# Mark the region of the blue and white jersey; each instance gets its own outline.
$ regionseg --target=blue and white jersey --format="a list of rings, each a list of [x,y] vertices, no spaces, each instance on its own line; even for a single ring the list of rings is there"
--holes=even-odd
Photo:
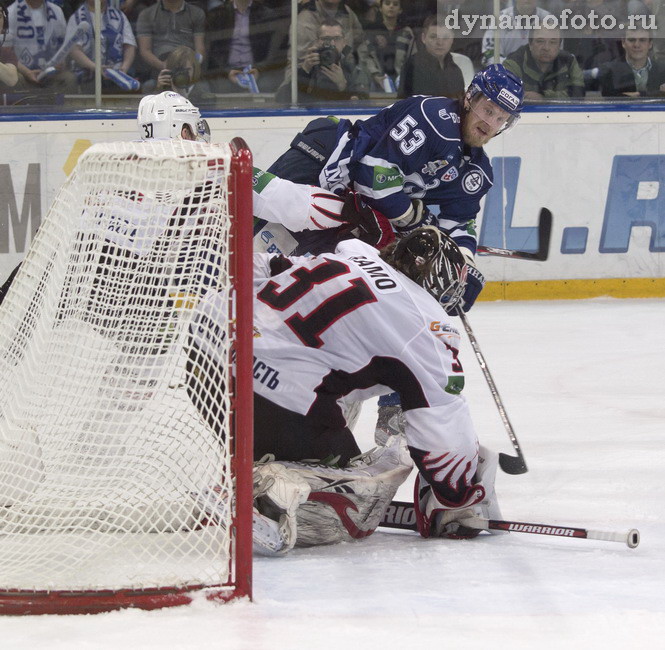
[[[349,187],[363,195],[371,205],[390,219],[396,219],[407,212],[413,199],[421,199],[426,205],[439,207],[438,226],[452,236],[459,245],[475,253],[477,240],[475,229],[475,218],[480,209],[480,201],[492,186],[493,176],[489,160],[482,147],[470,148],[463,143],[461,133],[461,109],[459,101],[441,97],[414,96],[397,102],[367,120],[352,123],[346,119],[339,122],[337,147],[319,176],[321,187],[337,192]]]
[[[101,40],[102,56],[102,64],[114,68],[119,68],[122,63],[124,54],[124,45],[136,46],[136,41],[129,22],[123,13],[118,9],[109,6],[102,14],[102,36]],[[94,39],[93,28],[94,22],[92,14],[85,3],[69,18],[67,25],[66,40],[73,36],[80,26],[84,27],[78,42],[85,55],[94,61]]]
[[[25,0],[18,0],[8,7],[9,38],[7,44],[13,46],[17,59],[30,70],[44,68],[46,64],[58,50],[64,41],[66,22],[61,8],[48,0],[40,7],[35,9],[29,6]]]

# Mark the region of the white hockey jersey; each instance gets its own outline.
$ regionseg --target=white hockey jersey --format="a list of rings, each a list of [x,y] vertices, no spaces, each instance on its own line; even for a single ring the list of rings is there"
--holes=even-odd
[[[344,404],[394,391],[399,391],[406,421],[406,437],[412,455],[421,473],[446,498],[454,501],[464,487],[470,485],[477,463],[477,440],[466,402],[460,393],[464,382],[462,367],[458,359],[459,334],[438,302],[415,283],[380,259],[376,250],[358,240],[341,241],[334,254],[294,259],[255,253],[255,286],[254,391],[276,404],[333,427],[345,427]],[[208,315],[214,313],[219,294],[209,293],[199,306],[199,324],[192,329],[197,345],[214,358],[215,352],[207,336]]]
[[[278,177],[255,167],[253,175],[254,249],[269,253],[289,254],[299,245],[291,233],[307,230],[318,231],[337,228],[345,223],[340,217],[344,203],[344,199],[326,190],[309,185],[295,183]]]

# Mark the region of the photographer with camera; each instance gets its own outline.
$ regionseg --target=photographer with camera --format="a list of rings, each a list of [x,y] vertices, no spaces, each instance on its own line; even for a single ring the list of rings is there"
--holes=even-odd
[[[158,75],[156,86],[156,92],[171,90],[185,97],[196,105],[210,104],[214,103],[215,99],[207,81],[200,80],[201,74],[201,66],[194,50],[186,46],[179,46],[168,55],[165,61],[165,67]]]
[[[308,47],[298,69],[298,103],[311,103],[338,100],[360,99],[368,97],[368,90],[358,74],[358,66],[344,35],[342,25],[335,19],[325,19],[319,26],[317,39]],[[290,101],[290,85],[284,84],[278,91],[277,100],[283,102]]]

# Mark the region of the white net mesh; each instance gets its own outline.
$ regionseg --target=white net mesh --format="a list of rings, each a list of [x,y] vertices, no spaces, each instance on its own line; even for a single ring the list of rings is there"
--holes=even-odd
[[[228,426],[230,407],[229,364],[216,368],[217,390],[199,399],[198,410],[189,396],[197,375],[188,328],[197,302],[211,288],[232,296],[229,274],[228,146],[177,141],[95,145],[83,155],[72,177],[63,185],[0,310],[0,590],[110,590],[219,585],[229,580],[231,545],[230,525],[232,488]],[[230,359],[229,301],[223,301],[225,312],[212,315],[218,325],[214,342],[221,358]]]

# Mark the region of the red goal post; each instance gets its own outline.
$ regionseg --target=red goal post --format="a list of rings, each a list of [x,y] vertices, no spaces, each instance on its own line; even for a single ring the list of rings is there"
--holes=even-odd
[[[86,151],[56,197],[0,309],[0,614],[91,613],[127,607],[150,609],[190,603],[195,597],[222,600],[252,595],[252,462],[253,458],[252,317],[252,157],[244,141],[236,137],[228,146],[174,140],[97,144]],[[201,385],[193,330],[205,318],[209,323],[207,343],[216,349],[215,386]],[[201,314],[202,296],[217,291],[217,312]]]

